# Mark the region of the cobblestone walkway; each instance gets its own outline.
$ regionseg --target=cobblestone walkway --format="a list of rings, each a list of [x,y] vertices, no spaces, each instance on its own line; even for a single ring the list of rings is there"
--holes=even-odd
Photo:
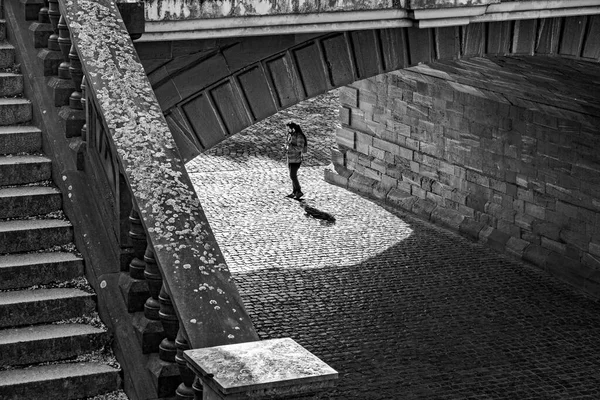
[[[331,110],[332,96],[315,100],[309,109],[296,108],[253,127],[197,158],[188,165],[199,196],[261,339],[291,337],[341,373],[337,388],[321,398],[334,399],[600,399],[600,304],[577,294],[568,287],[528,267],[439,228],[385,208],[323,181],[323,170],[329,162],[327,149],[332,145],[336,118]],[[312,151],[298,174],[309,205],[336,216],[335,224],[307,217],[300,203],[283,197],[292,190],[281,150],[284,119],[294,115],[299,122],[315,119],[314,107],[322,106],[325,129],[306,131]]]

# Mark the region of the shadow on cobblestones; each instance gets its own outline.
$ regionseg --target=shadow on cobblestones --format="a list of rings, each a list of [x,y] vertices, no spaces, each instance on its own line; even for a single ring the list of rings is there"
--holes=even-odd
[[[599,399],[600,395],[600,304],[574,292],[571,288],[529,267],[428,223],[388,209],[323,181],[323,173],[337,120],[331,108],[335,96],[329,94],[301,109],[291,109],[234,137],[188,164],[196,191],[261,339],[291,337],[338,370],[341,375],[336,389],[320,397],[339,400],[420,399]],[[300,202],[284,198],[290,186],[284,159],[273,156],[283,134],[283,118],[313,121],[309,133],[314,140],[312,162],[303,164],[299,176],[309,204],[336,217],[335,225],[306,217]],[[316,125],[321,112],[323,126]],[[324,135],[319,143],[314,132]]]
[[[547,399],[600,398],[600,341],[600,304],[586,298],[539,272],[452,233],[388,209],[323,181],[323,167],[305,168],[302,172],[309,203],[334,215],[338,221],[332,225],[323,225],[313,218],[307,218],[299,202],[285,198],[287,179],[285,167],[214,173],[195,174],[199,197],[261,339],[292,337],[341,373],[337,389],[321,398],[340,399]]]
[[[321,397],[335,399],[405,399],[409,398],[442,399],[487,398],[502,399],[599,398],[600,368],[600,306],[548,277],[453,235],[416,221],[411,224],[412,234],[401,242],[359,264],[346,266],[330,265],[318,268],[268,268],[234,273],[245,303],[262,339],[285,337],[293,338],[340,372],[340,380],[336,390]]]

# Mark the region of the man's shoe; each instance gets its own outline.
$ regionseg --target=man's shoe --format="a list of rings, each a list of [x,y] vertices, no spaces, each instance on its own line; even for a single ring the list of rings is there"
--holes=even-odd
[[[294,197],[299,200],[304,194],[301,192],[297,192],[299,193],[296,193]]]
[[[285,196],[285,197],[289,198],[293,198],[297,195],[295,193],[291,193]]]

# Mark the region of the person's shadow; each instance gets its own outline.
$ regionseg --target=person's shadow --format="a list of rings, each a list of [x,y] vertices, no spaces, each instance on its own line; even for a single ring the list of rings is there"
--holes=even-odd
[[[323,224],[329,225],[334,224],[336,220],[335,216],[325,211],[320,210],[313,205],[310,205],[308,201],[304,199],[299,199],[299,204],[304,210],[307,217],[313,218],[321,220]]]

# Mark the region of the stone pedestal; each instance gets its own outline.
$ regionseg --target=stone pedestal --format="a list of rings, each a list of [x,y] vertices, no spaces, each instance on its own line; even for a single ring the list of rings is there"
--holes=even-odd
[[[201,378],[203,385],[203,400],[264,399],[291,399],[303,398],[333,387],[338,375],[336,371],[290,338],[284,338],[219,346],[185,351],[184,355],[189,367]]]
[[[144,304],[149,296],[146,280],[132,279],[127,273],[122,273],[119,280],[119,287],[127,306],[128,312],[133,313],[131,312],[143,311]]]
[[[46,48],[49,36],[51,35],[53,31],[50,23],[43,23],[37,22],[32,22],[29,28],[33,35],[34,48]]]
[[[143,354],[158,353],[160,344],[165,336],[164,330],[161,322],[157,320],[150,320],[146,318],[142,312],[137,312],[133,315],[133,319],[132,323],[138,340],[141,345]]]

